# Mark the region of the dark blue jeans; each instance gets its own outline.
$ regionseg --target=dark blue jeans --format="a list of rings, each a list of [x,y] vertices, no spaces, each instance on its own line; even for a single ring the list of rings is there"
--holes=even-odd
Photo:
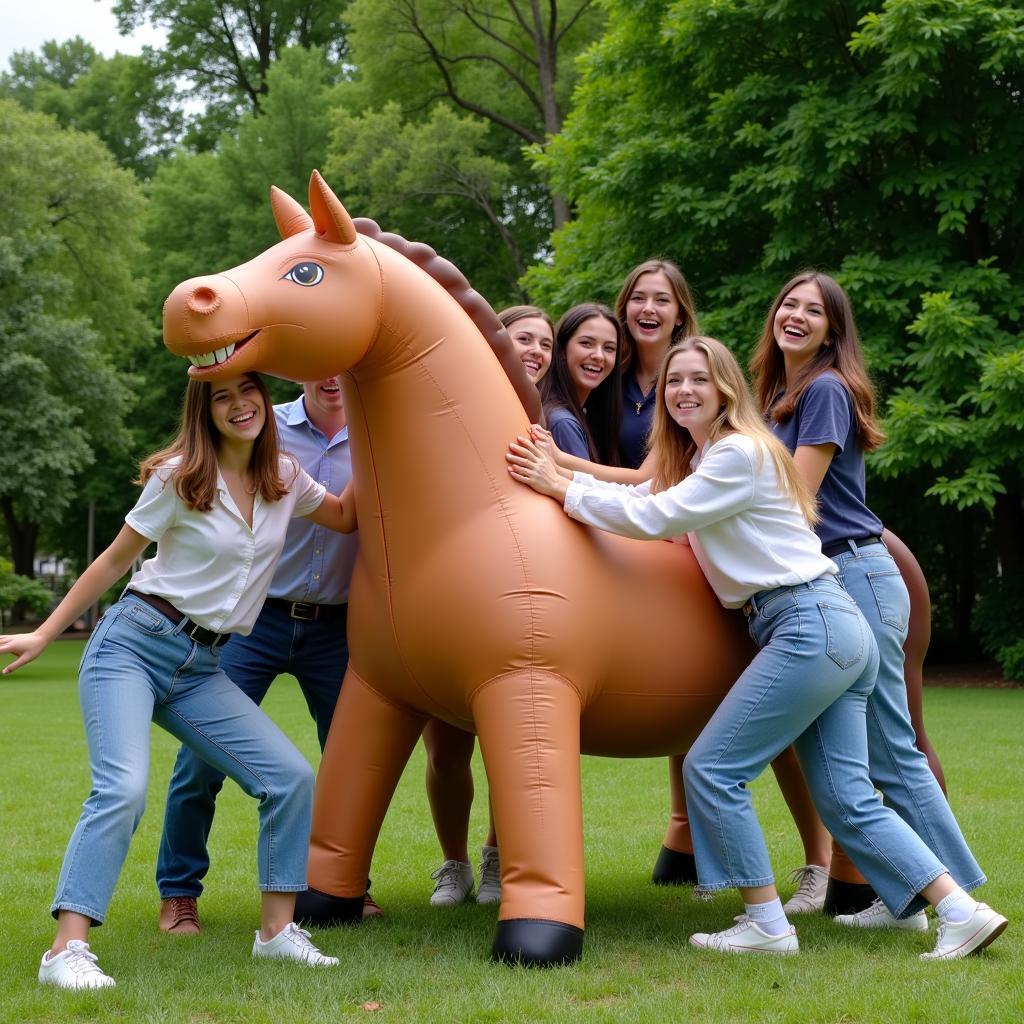
[[[259,705],[277,676],[289,672],[297,678],[317,728],[321,751],[325,743],[348,660],[345,616],[321,621],[305,622],[292,619],[284,607],[269,601],[264,607],[249,637],[234,636],[221,650],[220,666],[243,693]],[[161,897],[186,896],[198,897],[202,891],[202,880],[210,867],[207,843],[214,816],[216,798],[226,777],[183,745],[179,752],[168,791],[163,831],[156,868],[156,880]]]

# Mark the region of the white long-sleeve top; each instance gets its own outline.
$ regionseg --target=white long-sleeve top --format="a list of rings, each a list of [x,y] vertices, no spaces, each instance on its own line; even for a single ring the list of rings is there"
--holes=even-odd
[[[782,489],[772,456],[747,434],[730,434],[702,450],[693,461],[693,472],[676,485],[652,494],[650,481],[637,486],[607,483],[584,473],[575,473],[565,497],[564,510],[576,520],[625,536],[642,539],[679,539],[686,534],[701,568],[724,607],[741,607],[751,595],[763,591],[810,581],[838,569],[822,552],[820,542],[793,499]]]

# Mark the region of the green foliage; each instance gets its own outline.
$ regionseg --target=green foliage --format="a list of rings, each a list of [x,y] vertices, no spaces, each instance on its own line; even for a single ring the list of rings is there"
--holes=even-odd
[[[166,47],[146,54],[167,83],[184,80],[191,84],[191,98],[201,103],[203,112],[194,125],[189,142],[204,148],[213,145],[221,132],[233,129],[243,112],[259,112],[270,89],[270,70],[288,47],[325,48],[339,73],[343,71],[346,43],[340,19],[344,2],[324,3],[319,0],[262,0],[257,5],[245,0],[115,0],[113,9],[123,33],[147,22],[166,30]]]
[[[576,78],[575,59],[598,35],[604,14],[592,0],[554,0],[541,6],[515,0],[356,0],[346,10],[354,73],[338,94],[343,113],[332,144],[333,166],[352,176],[353,191],[368,205],[355,211],[428,243],[456,262],[493,304],[522,300],[524,294],[516,282],[531,262],[547,254],[547,233],[570,214],[562,190],[553,190],[532,165],[531,155],[560,130]],[[361,167],[349,152],[350,146],[367,156]],[[347,201],[346,183],[335,183]],[[398,164],[397,153],[411,157]]]
[[[999,577],[991,581],[983,588],[973,612],[972,624],[975,633],[979,638],[983,649],[989,656],[997,656],[1002,660],[1001,650],[1024,642],[1024,574]]]
[[[11,71],[0,75],[0,96],[13,99],[26,109],[52,114],[63,127],[72,127],[95,134],[102,140],[120,165],[134,170],[141,178],[150,177],[160,159],[169,154],[183,130],[184,118],[173,83],[157,78],[150,58],[120,54],[106,59],[79,37],[60,43],[52,41],[44,43],[38,54],[22,50],[11,57]]]
[[[0,629],[4,624],[4,612],[9,613],[17,604],[38,615],[46,614],[51,607],[53,595],[44,585],[35,580],[14,573],[12,564],[7,560],[0,557]]]
[[[608,297],[631,265],[659,253],[677,259],[698,292],[702,326],[748,356],[767,306],[786,278],[807,265],[833,272],[849,291],[881,398],[890,442],[872,462],[876,473],[921,479],[920,502],[995,515],[994,552],[1008,570],[1024,564],[1021,460],[1024,401],[1019,311],[1024,297],[1024,209],[1018,199],[1024,185],[1024,8],[996,0],[902,0],[806,3],[795,0],[608,0],[609,30],[584,59],[573,111],[561,134],[538,160],[541,170],[576,203],[579,218],[554,235],[555,261],[530,268],[525,284],[538,300],[558,309],[588,296]],[[984,518],[963,517],[953,532],[976,531],[971,538],[942,536],[946,571],[959,574],[965,611],[972,605],[970,570],[950,552],[963,542],[982,551]],[[995,570],[991,562],[977,566],[982,578]]]
[[[6,212],[0,231],[0,389],[6,398],[0,408],[0,497],[15,565],[20,574],[29,575],[39,524],[58,521],[81,493],[80,477],[99,455],[101,462],[124,449],[128,438],[122,424],[131,400],[127,370],[150,330],[137,308],[141,286],[136,274],[142,251],[136,225],[143,201],[131,173],[117,168],[108,153],[94,137],[59,127],[47,116],[25,112],[10,100],[0,100],[0,191]]]
[[[997,659],[1006,679],[1024,684],[1024,637],[1014,643],[1000,648],[997,654]]]

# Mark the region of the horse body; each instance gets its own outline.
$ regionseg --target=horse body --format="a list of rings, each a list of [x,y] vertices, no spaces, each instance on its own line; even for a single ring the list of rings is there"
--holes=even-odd
[[[225,360],[189,371],[212,378],[258,369],[295,379],[317,380],[340,372],[350,430],[360,543],[349,608],[350,663],[319,774],[310,857],[311,914],[333,920],[357,920],[376,837],[395,786],[428,715],[479,733],[501,846],[503,898],[494,953],[531,963],[561,962],[580,955],[583,903],[579,752],[647,757],[686,750],[750,655],[739,622],[721,609],[685,545],[624,540],[574,524],[553,502],[512,481],[506,469],[507,442],[528,429],[529,419],[511,383],[466,312],[438,282],[392,248],[361,235],[316,173],[309,189],[313,220],[279,192],[273,199],[283,241],[241,268],[179,284],[165,305],[165,342],[174,353],[206,359],[206,353],[238,345]]]

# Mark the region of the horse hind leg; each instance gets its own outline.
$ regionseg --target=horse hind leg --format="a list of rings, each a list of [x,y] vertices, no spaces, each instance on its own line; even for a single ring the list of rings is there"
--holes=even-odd
[[[309,889],[297,897],[296,920],[326,926],[360,922],[373,850],[398,781],[427,720],[383,699],[350,670],[346,674],[317,777],[314,801],[308,872]]]
[[[502,877],[502,900],[492,952],[493,959],[532,966],[551,966],[576,961],[582,953],[584,917],[584,889],[580,747],[581,700],[578,693],[563,677],[523,669],[488,681],[473,696],[472,709],[488,779],[498,839]]]

